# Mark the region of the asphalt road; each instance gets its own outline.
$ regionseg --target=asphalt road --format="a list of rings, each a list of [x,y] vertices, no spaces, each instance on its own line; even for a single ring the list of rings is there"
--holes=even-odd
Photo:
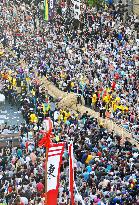
[[[20,110],[19,112],[18,109],[16,106],[12,106],[6,101],[4,106],[2,107],[4,108],[0,107],[0,125],[6,122],[7,122],[8,125],[20,125],[22,121],[23,122],[24,121]]]

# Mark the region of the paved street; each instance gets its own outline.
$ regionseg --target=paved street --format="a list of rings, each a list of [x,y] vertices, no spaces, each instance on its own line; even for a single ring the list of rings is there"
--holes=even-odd
[[[18,110],[15,106],[11,106],[8,102],[6,102],[3,111],[0,107],[0,124],[2,124],[6,122],[9,124],[7,125],[19,125],[22,121],[23,123],[23,118],[21,112],[19,111]]]

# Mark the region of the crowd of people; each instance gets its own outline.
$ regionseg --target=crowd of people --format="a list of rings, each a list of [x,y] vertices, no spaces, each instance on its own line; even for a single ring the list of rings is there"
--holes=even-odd
[[[80,25],[77,29],[77,22],[73,22],[72,18],[69,19],[69,13],[63,11],[63,16],[57,15],[53,21],[48,23],[44,22],[40,3],[38,7],[33,4],[30,5],[18,2],[14,5],[11,1],[1,8],[1,15],[2,19],[1,26],[1,41],[6,48],[8,46],[16,54],[14,58],[6,57],[6,65],[0,64],[4,68],[3,72],[7,74],[6,68],[10,69],[14,78],[13,84],[18,84],[19,79],[24,77],[33,78],[33,73],[37,71],[40,76],[44,75],[59,88],[68,92],[74,92],[83,97],[86,105],[97,111],[103,110],[104,115],[113,119],[130,131],[134,128],[138,128],[138,79],[139,75],[138,70],[138,48],[136,40],[135,22],[136,16],[127,16],[126,21],[123,19],[123,15],[119,14],[114,6],[109,7],[109,12],[102,9],[98,12],[84,7],[84,13],[81,17]],[[25,63],[19,63],[19,60]]]
[[[50,22],[43,21],[43,10],[41,2],[37,4],[21,1],[3,1],[0,7],[0,39],[2,44],[0,54],[0,73],[2,88],[7,100],[12,104],[16,104],[18,109],[22,111],[24,122],[19,126],[20,136],[20,147],[14,147],[2,148],[0,154],[0,204],[32,205],[31,204],[43,205],[44,189],[45,150],[38,147],[39,135],[42,126],[43,118],[50,116],[53,121],[54,127],[53,132],[55,137],[53,142],[68,141],[70,135],[74,144],[74,166],[75,182],[77,189],[75,189],[75,199],[77,204],[94,205],[135,205],[139,203],[138,199],[139,183],[139,152],[136,146],[132,145],[127,141],[121,145],[121,136],[107,130],[94,118],[89,116],[87,112],[82,115],[79,113],[74,113],[67,109],[63,110],[57,108],[57,100],[50,96],[46,87],[42,85],[38,78],[44,76],[53,83],[60,89],[66,92],[73,92],[77,93],[78,103],[83,103],[83,98],[85,105],[97,111],[105,118],[109,113],[109,117],[130,130],[134,127],[138,133],[139,120],[138,115],[139,108],[138,105],[138,79],[139,75],[138,68],[137,41],[136,43],[134,23],[136,16],[128,16],[126,22],[113,5],[106,9],[103,8],[97,11],[84,6],[84,12],[81,16],[80,22],[77,29],[78,22],[73,21],[69,14],[62,8],[62,16],[56,13],[54,19]],[[58,203],[60,205],[65,205],[70,204],[69,199],[70,196],[68,186],[68,160],[67,145],[66,145],[61,168],[61,173]]]
[[[98,123],[97,119],[89,116],[87,112],[82,115],[73,113],[68,110],[59,110],[55,105],[55,109],[51,109],[55,103],[53,98],[46,94],[44,99],[41,94],[43,93],[39,92],[38,95],[44,103],[47,98],[48,108],[46,112],[42,110],[43,115],[50,116],[54,123],[54,127],[53,131],[55,137],[52,142],[56,143],[62,141],[67,142],[72,139],[74,144],[74,173],[77,190],[74,191],[76,204],[95,205],[109,205],[124,204],[122,205],[138,204],[139,176],[139,166],[138,168],[139,151],[136,146],[131,144],[127,141],[123,144],[121,144],[121,136],[116,135],[112,132],[110,132]],[[43,205],[44,199],[45,149],[38,147],[39,136],[39,132],[42,128],[42,116],[37,108],[36,115],[34,115],[31,111],[29,119],[24,116],[26,123],[19,126],[20,136],[20,147],[15,147],[9,146],[5,148],[1,148],[0,153],[0,200],[1,204],[21,204],[25,205],[30,204],[36,204]],[[67,143],[66,145],[61,168],[59,195],[57,204],[64,205],[70,204],[69,200],[70,198],[69,190],[68,171],[69,168],[68,159]],[[31,97],[25,97],[22,103],[22,107],[26,106],[31,108],[29,110],[35,110],[35,106],[31,104]]]

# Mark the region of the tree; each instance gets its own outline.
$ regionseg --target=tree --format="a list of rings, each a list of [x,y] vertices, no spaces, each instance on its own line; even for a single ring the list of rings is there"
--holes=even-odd
[[[88,5],[91,7],[97,7],[97,9],[98,9],[104,6],[105,2],[105,0],[88,0]]]

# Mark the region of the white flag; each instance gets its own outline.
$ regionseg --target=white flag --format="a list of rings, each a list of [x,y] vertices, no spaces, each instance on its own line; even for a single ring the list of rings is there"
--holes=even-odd
[[[60,168],[61,163],[62,161],[62,157],[64,149],[64,143],[57,143],[59,144],[54,144],[50,147],[48,149],[48,153],[47,170],[47,204],[50,205],[57,205],[58,188],[59,186]]]

